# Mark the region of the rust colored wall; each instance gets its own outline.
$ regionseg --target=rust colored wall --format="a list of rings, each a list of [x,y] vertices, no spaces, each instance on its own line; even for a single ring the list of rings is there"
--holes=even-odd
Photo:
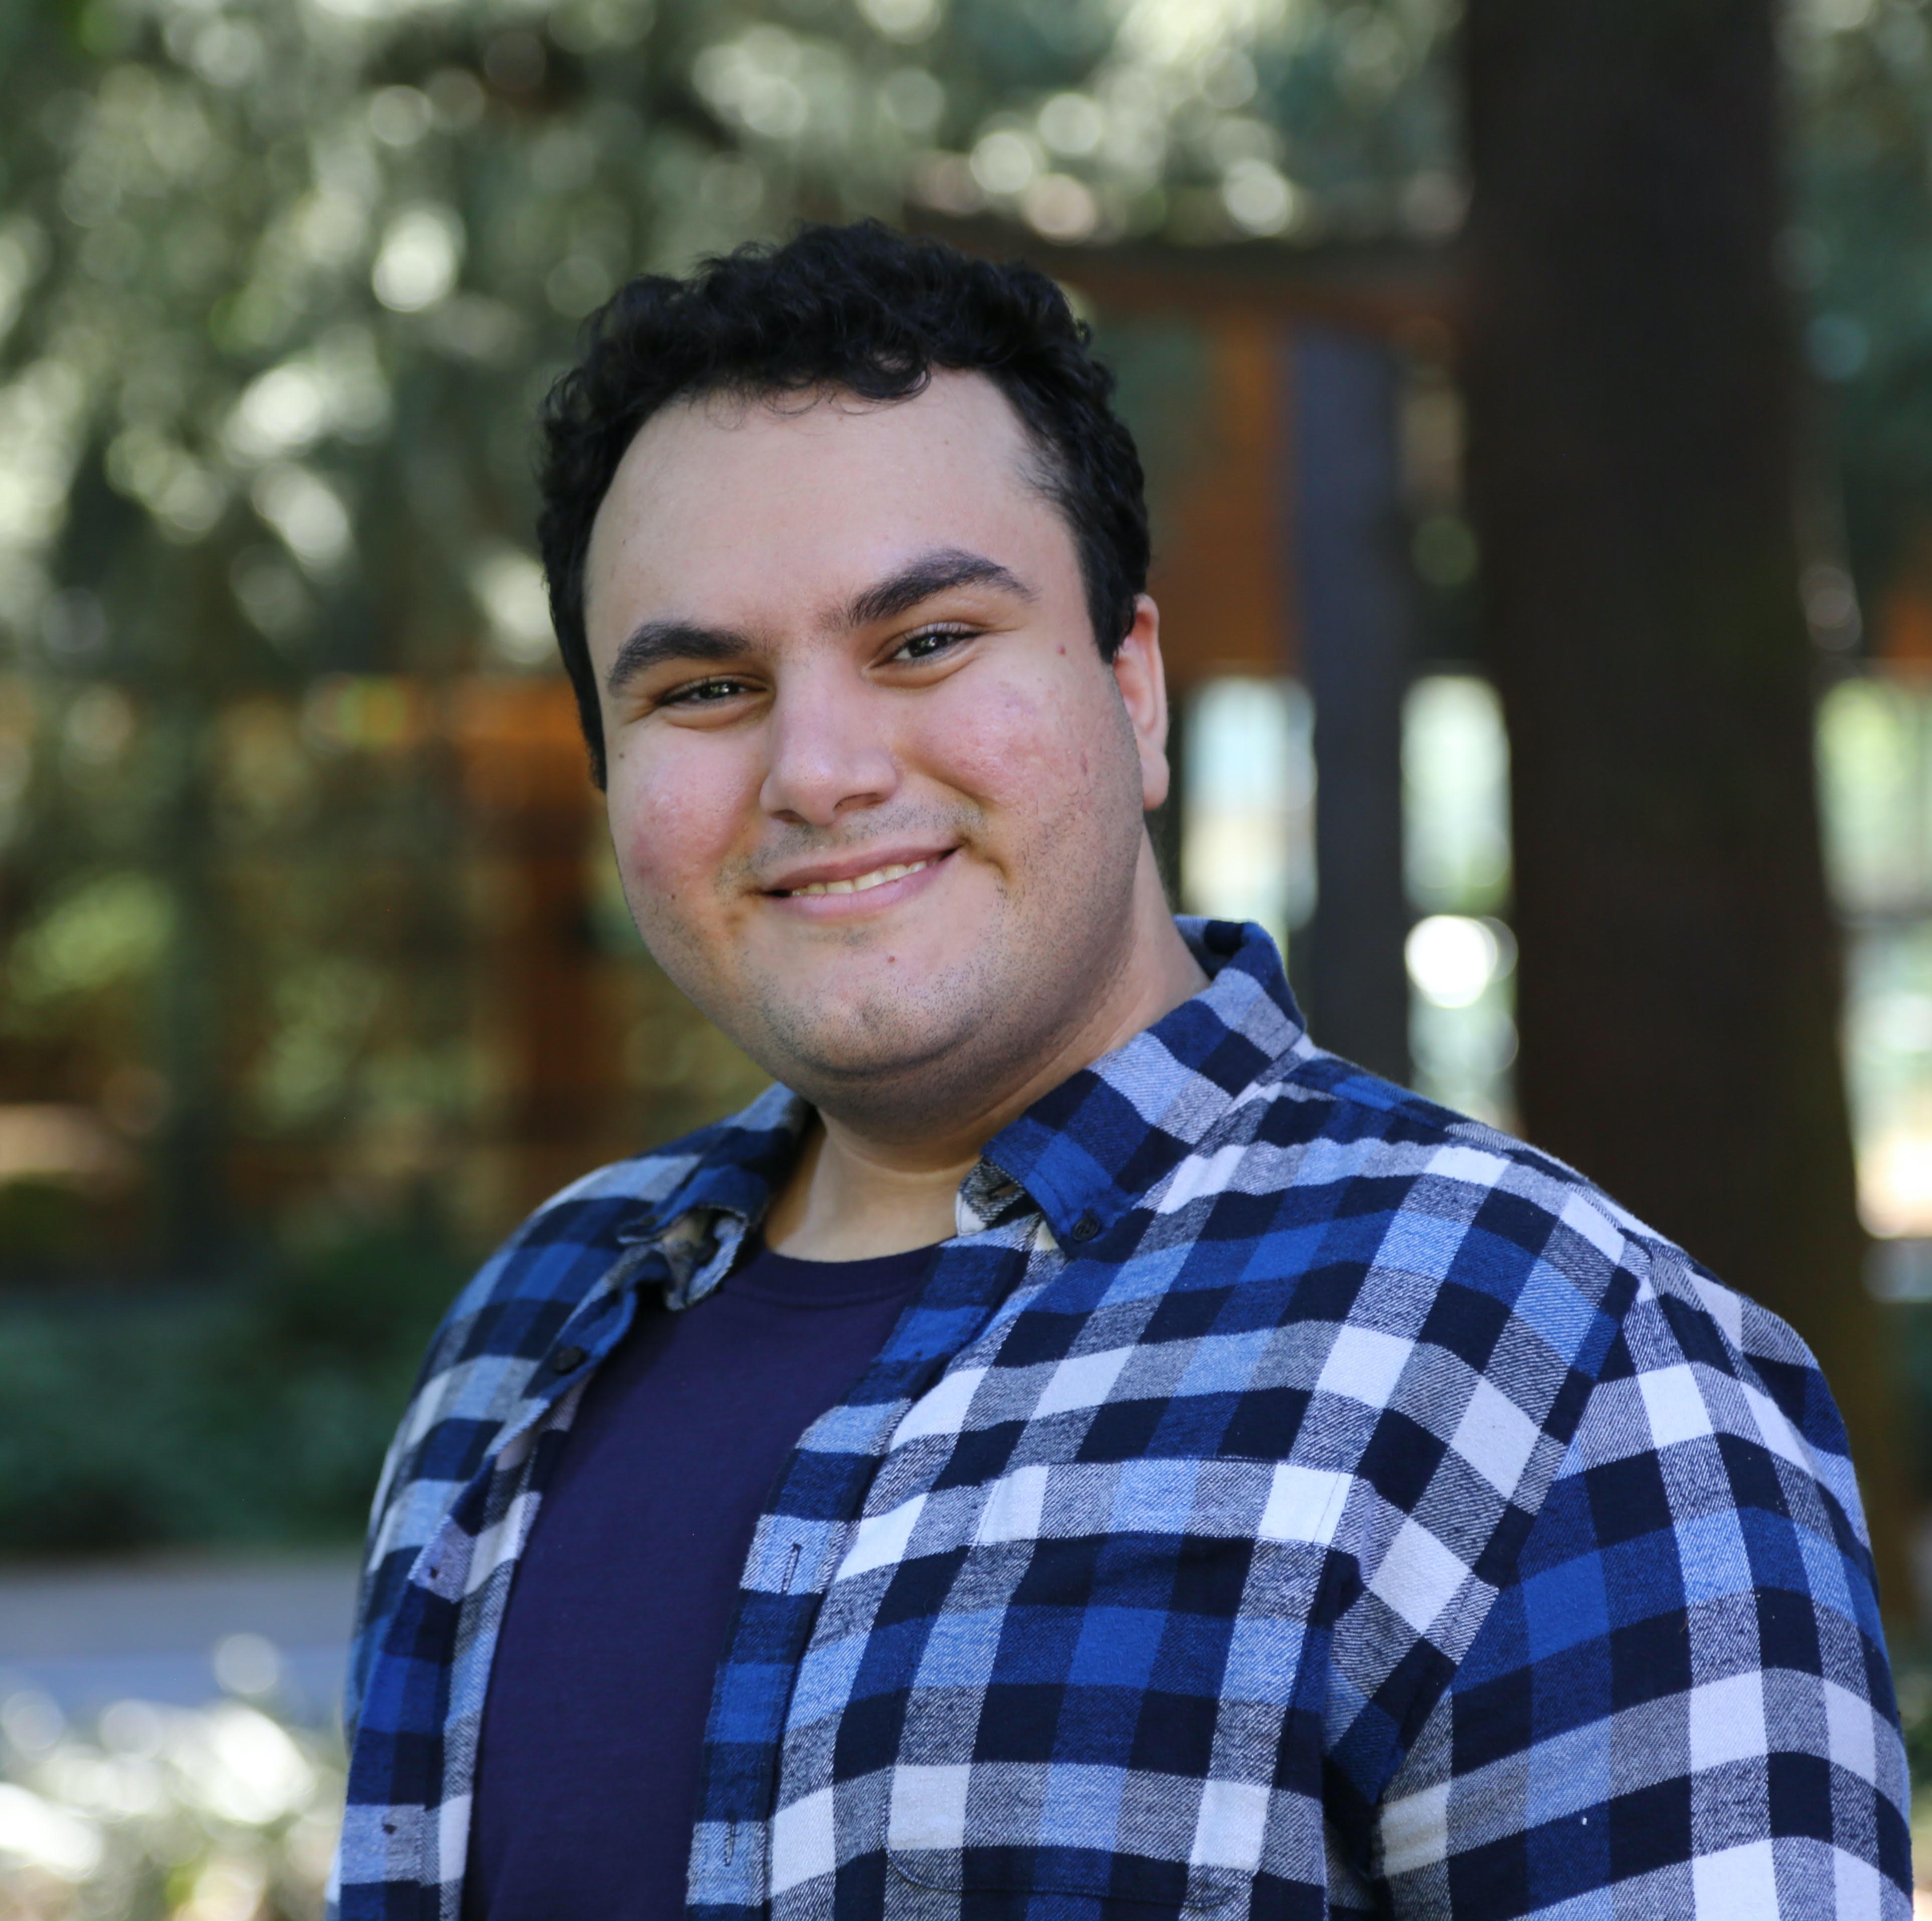
[[[1211,384],[1198,454],[1157,532],[1150,589],[1162,612],[1162,641],[1171,689],[1177,694],[1214,673],[1292,672],[1293,665],[1281,499],[1286,463],[1280,391],[1280,332],[1277,322],[1260,313],[1234,311],[1207,322],[1213,343]]]

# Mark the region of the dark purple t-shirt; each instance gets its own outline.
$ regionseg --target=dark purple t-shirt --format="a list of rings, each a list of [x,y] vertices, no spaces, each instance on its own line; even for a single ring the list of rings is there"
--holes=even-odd
[[[692,1308],[674,1314],[651,1296],[640,1299],[634,1327],[590,1383],[517,1570],[507,1605],[482,1719],[463,1913],[466,1921],[669,1921],[682,1914],[702,1741],[712,1686],[758,1513],[785,1460],[807,1425],[842,1398],[877,1353],[930,1260],[930,1249],[845,1263],[797,1260],[758,1245],[721,1288]]]

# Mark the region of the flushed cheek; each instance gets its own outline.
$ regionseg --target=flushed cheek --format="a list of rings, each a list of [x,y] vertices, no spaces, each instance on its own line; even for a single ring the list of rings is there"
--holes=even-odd
[[[664,909],[680,917],[700,912],[716,899],[716,879],[731,855],[740,822],[728,794],[695,777],[680,778],[676,767],[667,767],[651,779],[613,780],[610,801],[614,847],[634,907],[640,916]]]
[[[1117,753],[1107,714],[1088,712],[1085,703],[1064,698],[1066,690],[1049,687],[1040,689],[1007,685],[934,718],[935,724],[922,730],[914,747],[920,762],[932,774],[986,806],[1016,820],[1030,820],[1040,824],[1086,808],[1100,782],[1100,771]]]

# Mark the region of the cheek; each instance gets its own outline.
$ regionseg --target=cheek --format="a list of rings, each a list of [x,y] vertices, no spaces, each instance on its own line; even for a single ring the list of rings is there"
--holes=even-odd
[[[719,868],[730,853],[740,815],[732,781],[718,778],[723,769],[692,767],[689,755],[664,754],[613,767],[609,798],[614,846],[635,911],[644,916],[656,907],[687,908],[698,898],[710,896]]]
[[[1099,702],[1082,697],[1086,691],[1049,684],[1040,687],[1006,684],[991,690],[975,690],[975,698],[938,719],[922,741],[928,766],[942,778],[994,810],[1043,823],[1066,814],[1090,814],[1096,793],[1118,784],[1132,747],[1118,718]],[[1138,793],[1138,762],[1132,771]]]

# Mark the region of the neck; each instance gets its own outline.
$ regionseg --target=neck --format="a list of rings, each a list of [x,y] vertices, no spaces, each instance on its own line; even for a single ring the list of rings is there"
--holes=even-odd
[[[1126,962],[1087,1012],[1028,1074],[966,1113],[950,1098],[915,1126],[868,1127],[866,1117],[819,1110],[785,1185],[775,1198],[764,1227],[768,1245],[794,1257],[828,1260],[860,1259],[931,1245],[954,1233],[956,1191],[989,1139],[1055,1086],[1132,1037],[1204,987],[1207,978],[1172,925],[1150,849],[1144,846],[1136,879],[1133,940]]]

